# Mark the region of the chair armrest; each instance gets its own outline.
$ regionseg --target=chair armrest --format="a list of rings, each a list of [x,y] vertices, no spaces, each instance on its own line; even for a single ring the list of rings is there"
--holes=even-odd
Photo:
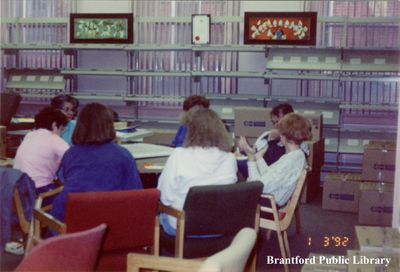
[[[178,219],[183,217],[184,215],[184,211],[181,211],[169,206],[167,206],[163,204],[160,202],[158,208],[160,213],[165,213]]]
[[[67,233],[66,232],[66,225],[51,215],[39,209],[34,208],[33,212],[33,216],[35,221],[39,221],[42,225],[47,226],[61,234]]]
[[[274,212],[278,213],[278,210],[276,205],[275,198],[273,195],[269,194],[261,194],[261,198],[267,199],[270,200],[271,206],[272,207],[266,207],[261,205],[261,212],[267,212],[273,214],[274,214]]]
[[[183,258],[184,237],[185,227],[185,213],[184,211],[180,211],[171,207],[165,205],[160,202],[159,205],[159,212],[161,213],[165,213],[176,218],[177,218],[176,226],[175,247],[175,257],[182,258]]]
[[[35,208],[45,210],[43,211],[47,211],[51,209],[52,208],[52,204],[42,207],[42,202],[43,204],[44,199],[51,197],[58,194],[63,190],[64,186],[60,186],[55,189],[51,191],[42,193],[39,194],[37,199],[36,200],[35,204]]]
[[[202,261],[196,260],[182,259],[167,257],[162,257],[150,255],[139,254],[129,253],[127,263],[127,272],[139,272],[141,268],[151,269],[163,271],[174,271],[179,272],[196,271],[200,268],[203,263]]]

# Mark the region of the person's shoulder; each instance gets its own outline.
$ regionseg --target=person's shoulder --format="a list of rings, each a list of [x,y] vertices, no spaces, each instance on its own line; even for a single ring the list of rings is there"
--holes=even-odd
[[[111,149],[115,151],[117,153],[124,157],[128,158],[133,159],[133,157],[129,150],[122,146],[114,142],[110,142],[112,143],[107,144],[109,149]]]

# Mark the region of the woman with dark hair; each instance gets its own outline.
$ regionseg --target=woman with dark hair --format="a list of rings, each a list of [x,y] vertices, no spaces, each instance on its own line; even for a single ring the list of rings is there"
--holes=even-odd
[[[279,206],[284,205],[288,200],[292,194],[296,186],[296,182],[300,176],[301,172],[306,166],[306,158],[304,153],[300,147],[303,141],[311,139],[310,122],[301,115],[294,113],[290,113],[281,118],[277,126],[280,136],[280,140],[284,146],[286,153],[275,162],[268,166],[263,157],[269,146],[257,152],[254,147],[250,147],[245,138],[241,137],[239,141],[239,147],[245,152],[248,157],[248,170],[249,174],[248,181],[260,181],[264,183],[263,193],[273,194],[276,201]]]
[[[161,202],[166,205],[181,210],[183,206],[186,196],[190,188],[194,186],[231,184],[237,182],[237,166],[235,156],[231,153],[232,145],[232,140],[227,131],[223,123],[213,110],[202,108],[192,108],[183,120],[187,130],[187,134],[183,147],[177,147],[172,153],[168,159],[164,169],[161,174],[158,181],[158,188],[161,192]],[[161,218],[161,223],[166,233],[171,235],[175,235],[176,229],[176,220],[162,213]]]
[[[136,164],[135,160],[128,150],[114,143],[115,136],[115,132],[113,124],[113,114],[111,110],[102,104],[96,103],[92,103],[85,106],[79,114],[76,127],[72,139],[74,145],[65,154],[61,166],[61,171],[64,183],[64,190],[54,199],[53,208],[50,213],[60,220],[64,220],[64,210],[68,193],[77,192],[88,192],[109,191],[133,189],[141,189],[143,188]]]
[[[46,107],[37,114],[35,116],[35,130],[27,134],[21,144],[18,148],[14,162],[13,168],[21,170],[30,176],[35,183],[36,191],[38,193],[47,192],[56,188],[56,184],[52,181],[56,179],[56,172],[59,167],[64,154],[69,147],[61,138],[60,135],[64,127],[68,121],[66,116],[59,110],[52,107]]]
[[[60,110],[67,116],[68,120],[68,122],[64,129],[63,134],[62,132],[61,136],[70,146],[72,142],[72,135],[76,125],[76,121],[72,119],[76,117],[77,113],[77,109],[79,105],[79,101],[77,99],[70,95],[66,94],[62,94],[55,97],[51,100],[51,105],[56,108]]]

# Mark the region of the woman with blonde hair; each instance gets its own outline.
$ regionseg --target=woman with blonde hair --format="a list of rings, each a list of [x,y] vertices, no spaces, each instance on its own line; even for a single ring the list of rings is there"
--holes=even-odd
[[[309,121],[299,114],[293,113],[289,113],[282,118],[277,125],[278,130],[280,135],[280,139],[285,148],[285,154],[279,158],[279,160],[269,166],[266,163],[263,157],[268,147],[258,152],[249,145],[243,136],[239,141],[239,147],[245,152],[248,157],[248,170],[249,174],[248,181],[260,181],[264,183],[263,193],[273,194],[276,201],[279,206],[283,206],[288,201],[296,186],[296,182],[300,176],[301,172],[306,166],[306,160],[305,155],[300,146],[303,141],[311,139],[311,131]]]
[[[161,192],[161,201],[164,205],[171,206],[176,209],[182,210],[189,189],[194,186],[234,184],[237,180],[237,164],[234,155],[230,152],[232,148],[232,141],[223,123],[216,113],[212,110],[204,108],[199,108],[193,107],[184,119],[184,123],[187,128],[187,133],[183,147],[177,147],[172,153],[168,159],[164,169],[159,178],[158,183],[158,188]],[[165,232],[171,235],[175,235],[176,231],[176,219],[165,214],[161,214],[161,223]]]

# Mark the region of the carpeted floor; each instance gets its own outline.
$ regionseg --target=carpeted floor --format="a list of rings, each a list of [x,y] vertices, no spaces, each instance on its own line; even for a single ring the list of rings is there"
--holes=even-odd
[[[354,225],[357,225],[357,214],[337,212],[322,210],[321,205],[321,196],[311,202],[301,206],[301,234],[295,234],[294,223],[289,231],[288,235],[292,256],[299,256],[303,258],[307,257],[311,252],[316,253],[346,255],[346,250],[355,248],[356,246]],[[258,248],[257,271],[268,271],[277,272],[283,271],[283,266],[278,264],[275,265],[266,263],[268,256],[279,258],[280,254],[279,246],[276,234],[272,233],[270,241],[265,239],[265,233],[261,230],[259,238]],[[0,256],[1,260],[1,264],[0,271],[13,271],[20,261],[22,257],[2,252]],[[342,243],[345,236],[349,239],[347,246],[336,246],[331,237],[340,237]],[[296,272],[301,270],[302,265],[290,265],[290,272]],[[327,245],[327,239],[323,237],[329,237],[329,245]]]

